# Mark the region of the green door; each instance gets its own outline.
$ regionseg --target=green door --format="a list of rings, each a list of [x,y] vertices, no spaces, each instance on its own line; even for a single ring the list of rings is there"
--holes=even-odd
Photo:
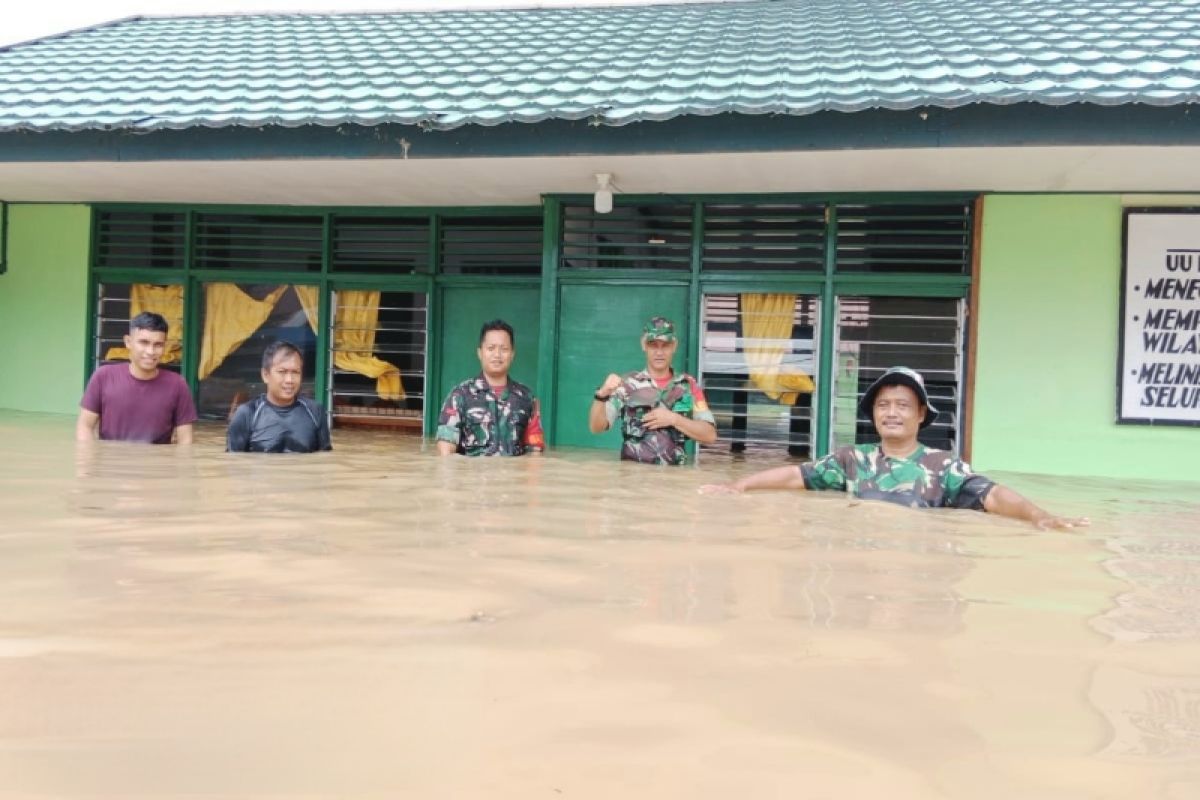
[[[557,386],[555,397],[555,445],[601,447],[617,452],[621,438],[614,429],[597,436],[588,430],[588,415],[593,393],[609,373],[624,374],[645,367],[645,357],[640,345],[641,328],[651,316],[663,315],[674,321],[680,339],[673,366],[678,371],[692,371],[685,362],[692,326],[688,313],[689,285],[579,285],[565,284],[560,289]]]
[[[440,366],[437,397],[430,397],[435,421],[443,400],[457,383],[480,374],[480,366],[477,355],[480,328],[485,322],[499,318],[507,322],[514,328],[516,353],[511,372],[512,377],[537,393],[540,302],[540,290],[538,286],[523,287],[446,287],[442,289]]]

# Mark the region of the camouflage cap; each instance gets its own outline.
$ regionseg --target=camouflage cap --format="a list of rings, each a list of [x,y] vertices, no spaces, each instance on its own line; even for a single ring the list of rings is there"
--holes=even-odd
[[[921,404],[926,407],[926,413],[920,427],[924,428],[932,424],[939,414],[938,410],[930,404],[922,375],[913,369],[901,366],[896,366],[890,368],[867,388],[859,405],[859,414],[873,420],[873,409],[875,397],[879,390],[887,386],[901,385],[906,386],[915,392]]]
[[[672,342],[677,340],[674,324],[669,319],[659,316],[655,316],[648,321],[643,328],[643,339],[646,341],[661,341]]]

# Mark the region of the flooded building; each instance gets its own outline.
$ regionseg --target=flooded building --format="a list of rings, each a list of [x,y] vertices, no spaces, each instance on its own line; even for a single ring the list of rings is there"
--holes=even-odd
[[[286,338],[304,349],[308,386],[340,425],[371,425],[430,435],[445,392],[474,371],[479,324],[501,316],[517,328],[515,377],[537,390],[551,446],[613,446],[587,430],[586,406],[604,375],[640,366],[639,328],[652,314],[674,318],[682,335],[676,366],[701,377],[720,427],[719,448],[812,456],[874,434],[855,409],[860,392],[886,367],[902,363],[924,371],[941,414],[927,441],[966,454],[982,469],[1140,477],[1148,464],[1182,478],[1200,418],[1200,298],[1189,258],[1200,250],[1200,5],[1193,3],[1005,3],[977,0],[847,4],[836,0],[750,0],[746,2],[420,13],[139,17],[0,49],[0,408],[71,413],[93,368],[122,357],[121,336],[131,314],[156,309],[173,324],[166,364],[187,379],[203,416],[221,420],[239,400],[260,391],[257,356],[268,339]],[[1156,287],[1164,306],[1143,313],[1125,301],[1148,295],[1129,267],[1133,244],[1180,259]],[[1150,318],[1165,335],[1132,352]],[[1133,218],[1173,224],[1166,233],[1129,226]]]

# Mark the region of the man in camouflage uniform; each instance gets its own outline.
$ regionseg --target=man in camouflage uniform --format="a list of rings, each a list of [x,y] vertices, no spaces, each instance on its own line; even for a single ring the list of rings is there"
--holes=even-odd
[[[812,463],[784,466],[754,474],[728,484],[708,485],[700,490],[706,493],[738,493],[754,489],[836,490],[866,499],[876,499],[920,508],[943,507],[980,510],[1028,521],[1040,528],[1068,528],[1088,524],[1087,518],[1063,518],[1048,513],[1014,491],[972,471],[969,465],[946,451],[927,448],[917,440],[918,431],[930,425],[940,413],[930,403],[921,374],[905,367],[892,367],[869,387],[858,407],[861,415],[872,417],[881,443],[845,446]]]
[[[709,410],[701,387],[693,377],[684,373],[675,373],[671,365],[678,343],[673,323],[662,317],[654,317],[644,326],[641,344],[648,361],[645,369],[622,376],[610,374],[595,394],[589,414],[589,428],[594,433],[606,432],[619,418],[623,440],[620,458],[645,463],[679,465],[686,461],[686,442],[689,438],[709,445],[717,439],[715,419]]]
[[[461,454],[471,456],[490,455],[519,456],[528,453],[540,453],[545,447],[537,402],[529,388],[510,378],[508,373],[515,355],[515,337],[512,327],[502,320],[493,320],[482,325],[478,354],[482,372],[476,377],[458,384],[449,394],[440,413],[437,434],[437,447],[440,455]]]

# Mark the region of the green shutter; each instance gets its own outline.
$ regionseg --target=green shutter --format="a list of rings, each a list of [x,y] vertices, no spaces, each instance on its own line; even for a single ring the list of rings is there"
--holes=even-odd
[[[199,269],[252,270],[302,272],[321,272],[323,253],[323,219],[320,215],[297,216],[250,214],[203,214],[197,214],[194,266]]]
[[[837,205],[836,255],[838,272],[953,274],[958,275],[969,274],[971,258],[971,204],[966,202],[939,204],[841,204]]]
[[[185,265],[186,219],[184,212],[128,211],[99,211],[96,222],[95,266],[99,268],[132,269],[183,269]]]
[[[443,217],[440,221],[439,271],[447,274],[539,275],[542,267],[542,215],[516,215],[512,216],[487,216]]]
[[[430,235],[430,220],[428,216],[360,216],[334,216],[332,227],[332,271],[342,273],[392,274],[410,274],[423,270],[429,259]]]
[[[704,231],[701,269],[707,271],[733,270],[744,271],[800,271],[821,272],[824,267],[825,221],[823,204],[722,204],[710,203],[703,206]]]
[[[590,205],[565,204],[563,208],[561,254],[563,268],[658,269],[687,271],[691,268],[693,209],[691,204],[658,204],[618,205],[608,214],[597,214]]]

